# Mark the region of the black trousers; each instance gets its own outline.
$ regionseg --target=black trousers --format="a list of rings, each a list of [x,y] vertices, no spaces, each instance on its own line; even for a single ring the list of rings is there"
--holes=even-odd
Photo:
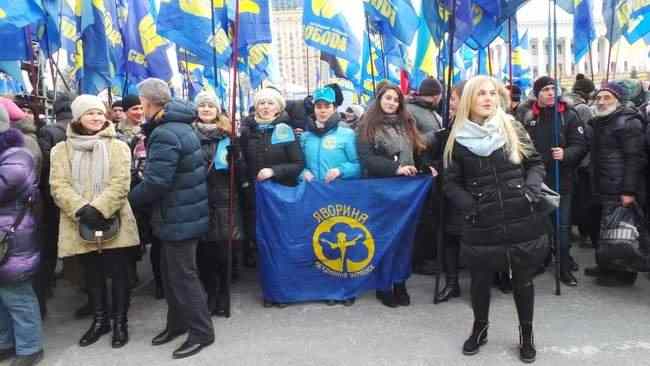
[[[156,287],[161,288],[163,287],[162,281],[161,268],[161,240],[155,236],[153,234],[150,238],[151,243],[150,252],[150,259],[152,270],[153,276],[155,281]]]
[[[205,242],[201,241],[198,245],[197,250],[197,262],[199,277],[208,298],[208,305],[211,312],[215,306],[217,296],[224,296],[227,288],[227,241]]]
[[[446,233],[444,235],[445,244],[444,242],[444,269],[447,275],[451,277],[457,277],[458,275],[459,260],[460,244],[460,236],[452,234]]]
[[[534,304],[534,287],[532,278],[522,272],[513,269],[512,277],[513,295],[520,324],[531,324],[533,320]],[[471,271],[471,299],[473,312],[475,321],[488,322],[489,316],[490,294],[494,276],[494,272],[476,271]]]
[[[81,262],[83,267],[86,278],[86,283],[89,295],[95,314],[104,315],[108,314],[107,297],[107,278],[112,278],[111,294],[112,304],[111,314],[115,317],[122,317],[126,318],[129,306],[130,296],[129,275],[128,271],[132,257],[130,248],[104,249],[100,255],[97,251],[80,255]]]
[[[197,240],[173,241],[163,241],[161,245],[161,271],[166,300],[168,305],[167,320],[167,329],[173,333],[188,331],[188,341],[192,343],[208,343],[214,341],[214,331],[207,305],[206,295],[199,280],[196,260]]]

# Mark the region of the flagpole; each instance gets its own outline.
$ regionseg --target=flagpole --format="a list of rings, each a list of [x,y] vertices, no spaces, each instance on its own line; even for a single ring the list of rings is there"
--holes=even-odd
[[[187,50],[183,49],[184,60],[185,64],[185,77],[187,85],[186,88],[187,94],[186,96],[189,101],[190,96],[189,94],[190,90],[191,80],[189,68],[188,57]]]
[[[365,14],[366,27],[367,33],[366,31],[367,36],[368,46],[368,52],[370,61],[373,91],[373,96],[377,95],[376,94],[375,68],[375,64],[374,62],[372,50],[372,46],[370,34],[370,27],[369,18],[367,14]]]
[[[448,78],[446,81],[446,90],[445,107],[443,111],[443,125],[444,129],[450,128],[450,104],[452,81],[454,64],[453,59],[453,55],[455,27],[455,10],[456,6],[455,1],[452,4],[448,24],[448,37],[449,55],[448,60],[449,64],[448,69]],[[434,296],[433,303],[438,305],[439,301],[438,296],[440,285],[440,278],[444,265],[443,259],[445,248],[443,241],[444,236],[443,232],[445,215],[444,214],[445,207],[443,199],[439,205],[438,212],[441,221],[438,226],[437,237],[437,248],[436,253],[438,269],[436,272],[434,290]],[[443,191],[443,179],[437,180],[439,190]]]
[[[555,147],[560,147],[560,126],[559,103],[559,87],[558,70],[556,46],[557,40],[557,0],[553,0],[553,55],[552,53],[555,81],[554,115],[553,134]],[[555,291],[555,295],[561,295],[559,276],[560,272],[560,267],[561,255],[559,245],[559,229],[561,221],[561,212],[559,206],[555,211],[555,228],[554,232],[555,236],[554,240],[555,246],[555,283],[556,287]],[[556,192],[560,192],[560,167],[559,160],[554,160],[555,188]]]
[[[306,79],[307,95],[311,94],[310,93],[310,75],[309,70],[310,66],[309,51],[309,46],[305,45],[306,59],[306,65],[305,69],[306,73]]]
[[[489,44],[487,48],[488,62],[488,72],[489,76],[493,77],[493,73],[492,56],[492,52]]]
[[[234,154],[230,154],[229,160],[230,174],[230,189],[228,213],[229,238],[226,250],[227,254],[227,282],[226,280],[228,297],[226,313],[226,317],[230,317],[231,313],[231,305],[230,288],[232,273],[232,251],[234,232],[234,214],[235,170],[235,158]],[[235,0],[235,18],[232,35],[232,60],[231,62],[233,79],[232,86],[232,91],[230,95],[231,103],[230,109],[231,127],[231,140],[233,144],[237,136],[236,131],[236,120],[235,116],[236,112],[237,86],[238,76],[237,69],[237,63],[239,56],[239,49],[238,45],[240,16],[239,11],[240,4],[239,0]]]
[[[612,13],[610,22],[610,26],[608,31],[609,35],[608,40],[608,53],[606,71],[605,82],[609,82],[609,74],[610,70],[611,56],[613,45],[614,42],[612,41],[613,35],[613,31],[615,16],[615,2],[613,1],[611,2],[612,10],[611,14]]]
[[[595,81],[594,75],[593,62],[593,58],[591,40],[588,47],[589,59],[590,70],[591,78],[592,81]]]
[[[512,88],[513,82],[513,56],[512,35],[512,27],[511,25],[512,21],[511,17],[508,17],[508,53],[509,75],[509,83]]]
[[[384,67],[384,75],[388,80],[388,69],[386,56],[385,49],[385,45],[384,40],[383,33],[379,32],[381,48],[383,65]]]
[[[215,15],[214,0],[211,0],[211,22],[212,40],[211,44],[212,52],[212,56],[213,70],[215,81],[215,95],[216,95],[220,85],[219,75],[217,63],[216,42],[216,22]],[[220,100],[223,100],[223,96],[221,96]]]

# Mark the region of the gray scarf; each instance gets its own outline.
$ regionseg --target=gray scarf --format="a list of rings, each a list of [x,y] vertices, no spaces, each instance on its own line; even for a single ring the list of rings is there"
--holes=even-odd
[[[502,117],[498,114],[488,120],[482,125],[477,124],[467,119],[462,127],[457,133],[455,141],[464,146],[476,155],[483,157],[488,157],[495,151],[504,146],[506,141],[504,133],[498,123],[497,119]]]
[[[389,158],[394,159],[402,166],[409,165],[415,165],[415,162],[413,150],[414,148],[405,129],[399,120],[392,118],[386,118],[382,127],[383,128],[378,129],[375,136],[375,144],[388,155]]]
[[[72,150],[72,157],[71,161],[72,167],[72,182],[74,190],[81,195],[83,191],[83,182],[90,178],[92,185],[92,199],[98,196],[105,188],[105,181],[110,176],[109,168],[110,164],[109,160],[108,147],[109,139],[98,135],[84,136],[75,134],[68,137],[68,143]]]

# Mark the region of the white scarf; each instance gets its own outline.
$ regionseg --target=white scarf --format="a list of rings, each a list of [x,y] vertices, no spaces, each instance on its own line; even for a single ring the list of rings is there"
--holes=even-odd
[[[498,122],[498,118],[502,118],[499,111],[494,116],[489,119],[482,125],[476,123],[469,120],[466,120],[462,127],[456,134],[456,141],[467,148],[473,153],[482,157],[488,157],[495,151],[504,146],[506,141],[504,132]]]

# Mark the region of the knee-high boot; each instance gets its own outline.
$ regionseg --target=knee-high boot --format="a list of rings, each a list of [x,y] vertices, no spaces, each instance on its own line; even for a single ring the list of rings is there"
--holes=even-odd
[[[130,299],[129,279],[119,278],[121,279],[114,279],[112,285],[113,317],[113,328],[112,341],[111,343],[113,348],[119,348],[125,345],[129,341],[128,326],[128,311]]]
[[[106,287],[105,283],[102,285],[98,283],[92,283],[88,282],[88,290],[93,306],[94,317],[90,327],[82,337],[78,343],[82,347],[88,346],[94,343],[103,335],[110,332],[111,328],[107,310],[106,295]],[[101,281],[106,282],[102,275]]]

